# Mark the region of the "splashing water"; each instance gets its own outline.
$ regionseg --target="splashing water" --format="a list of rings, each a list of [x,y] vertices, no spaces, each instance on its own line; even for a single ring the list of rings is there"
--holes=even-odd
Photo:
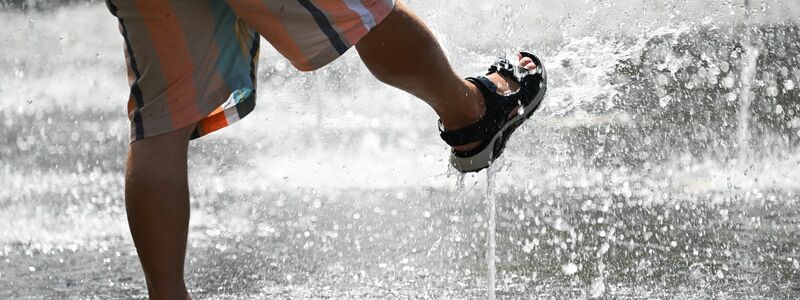
[[[739,151],[738,160],[740,165],[746,168],[750,149],[749,128],[749,121],[750,109],[753,96],[753,82],[755,74],[757,61],[759,54],[758,44],[760,44],[760,40],[752,34],[751,28],[747,28],[745,36],[746,39],[744,45],[745,52],[742,60],[744,64],[741,70],[740,77],[740,90],[739,95],[740,105],[737,116],[737,142]],[[750,0],[744,0],[744,7],[746,11],[746,17],[749,21],[751,14]]]
[[[759,53],[758,48],[751,43],[753,42],[748,42],[745,46],[745,51],[743,59],[744,65],[740,72],[741,83],[741,87],[739,95],[740,101],[740,107],[737,116],[737,142],[739,150],[739,162],[742,166],[746,166],[750,149],[749,144],[749,123],[750,109],[753,96],[752,88],[752,82],[754,79],[757,60]]]
[[[536,51],[548,68],[550,88],[541,110],[511,137],[503,158],[506,167],[492,171],[483,190],[483,175],[447,176],[447,146],[438,140],[434,115],[425,104],[374,80],[353,51],[326,68],[311,74],[296,72],[264,43],[259,74],[258,107],[254,113],[231,127],[192,143],[190,154],[192,213],[186,275],[192,293],[202,299],[320,298],[341,299],[432,298],[458,299],[497,298],[633,298],[726,299],[799,298],[800,196],[800,103],[800,61],[800,7],[787,1],[761,1],[748,18],[739,1],[539,1],[407,1],[430,24],[461,75],[479,75],[495,58],[519,50]],[[121,39],[114,19],[100,2],[44,1],[19,1],[0,12],[0,224],[0,299],[145,298],[146,288],[126,226],[122,179],[128,127],[124,110],[128,92]],[[734,164],[747,144],[747,173]]]

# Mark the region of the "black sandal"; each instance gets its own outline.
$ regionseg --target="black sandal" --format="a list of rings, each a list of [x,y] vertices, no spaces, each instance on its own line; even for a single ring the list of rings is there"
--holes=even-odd
[[[482,142],[475,148],[468,151],[460,151],[452,150],[450,160],[451,165],[457,170],[464,173],[471,172],[477,172],[490,166],[493,161],[501,155],[510,136],[525,120],[529,119],[539,107],[546,90],[546,74],[545,69],[539,58],[530,53],[520,52],[521,58],[529,57],[537,67],[531,70],[510,62],[506,59],[498,59],[489,69],[487,75],[497,73],[519,84],[519,89],[507,95],[497,95],[497,86],[487,78],[483,76],[465,78],[470,82],[476,85],[484,96],[486,108],[484,117],[475,123],[463,128],[452,130],[445,130],[441,122],[439,124],[441,138],[451,146],[459,146],[477,142]],[[514,109],[519,111],[515,116],[508,118]]]

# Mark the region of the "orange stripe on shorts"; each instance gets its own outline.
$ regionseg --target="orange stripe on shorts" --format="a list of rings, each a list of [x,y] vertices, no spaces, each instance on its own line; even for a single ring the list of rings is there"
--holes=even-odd
[[[200,113],[196,103],[197,91],[192,77],[193,65],[187,43],[184,37],[184,33],[176,14],[169,1],[157,0],[137,0],[136,5],[142,16],[158,16],[158,13],[147,13],[148,9],[159,12],[164,17],[149,17],[142,20],[147,28],[157,55],[160,62],[170,62],[167,64],[161,63],[163,75],[168,82],[167,90],[168,104],[173,124],[184,124],[197,118]]]
[[[217,111],[209,116],[203,119],[198,125],[202,135],[204,135],[222,128],[226,127],[229,123],[224,113],[223,114],[221,108],[217,113]]]

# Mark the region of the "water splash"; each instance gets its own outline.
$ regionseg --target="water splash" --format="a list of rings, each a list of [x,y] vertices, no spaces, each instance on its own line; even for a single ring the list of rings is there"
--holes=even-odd
[[[745,46],[745,53],[742,60],[744,64],[741,70],[740,77],[740,91],[739,96],[740,106],[737,113],[737,138],[739,163],[745,165],[748,158],[750,137],[749,127],[750,117],[750,109],[753,98],[753,82],[755,74],[757,61],[759,54],[759,49],[750,40]]]
[[[433,112],[401,92],[378,86],[353,52],[311,76],[293,71],[267,46],[259,77],[260,106],[248,119],[192,145],[193,219],[190,270],[200,297],[212,299],[306,298],[313,296],[343,299],[384,298],[482,298],[495,291],[505,297],[579,298],[583,295],[613,298],[741,298],[742,294],[784,298],[799,267],[796,229],[800,167],[797,149],[800,125],[798,53],[800,48],[797,19],[749,25],[758,55],[749,55],[740,18],[726,10],[711,12],[709,22],[660,21],[646,15],[619,28],[619,16],[645,12],[701,20],[710,9],[695,9],[722,2],[689,1],[686,8],[649,3],[637,9],[627,0],[602,5],[587,19],[581,3],[547,0],[507,19],[492,1],[464,0],[469,4],[450,9],[453,1],[411,1],[425,12],[447,12],[459,18],[427,17],[449,42],[444,45],[462,75],[476,74],[497,56],[522,45],[539,53],[548,65],[553,86],[543,109],[512,138],[506,158],[514,166],[501,172],[495,166],[486,197],[479,192],[483,178],[468,176],[456,196],[452,194],[452,177],[443,177],[447,147],[436,136]],[[54,286],[78,297],[124,298],[145,291],[124,220],[121,174],[128,127],[122,108],[127,94],[119,32],[108,24],[108,11],[99,3],[43,13],[0,12],[4,55],[0,66],[0,141],[0,228],[0,299],[57,297],[62,292],[40,287]],[[738,113],[747,112],[747,145],[759,145],[759,152],[748,150],[753,167],[747,174],[730,169],[728,162],[736,157]],[[486,204],[495,206],[494,255],[488,256]],[[490,259],[500,266],[502,273],[490,272],[498,287],[488,289],[484,278]],[[750,80],[750,108],[740,110],[742,84]],[[482,32],[463,31],[463,20],[481,20]],[[770,137],[780,141],[767,158],[758,157]],[[509,38],[491,36],[512,26]],[[736,18],[736,24],[726,24],[720,15]],[[748,58],[759,57],[747,73]],[[547,44],[539,37],[556,34]],[[509,10],[520,5],[503,0]],[[731,280],[753,284],[730,286]],[[566,231],[560,218],[575,229]],[[77,38],[92,30],[92,38]]]
[[[753,83],[756,71],[760,45],[761,43],[759,38],[753,34],[749,24],[748,24],[746,32],[744,45],[745,51],[744,57],[742,58],[743,64],[740,75],[740,90],[739,94],[740,106],[737,113],[737,133],[738,155],[738,161],[740,165],[746,167],[749,154],[750,130],[750,109],[753,98]],[[751,9],[749,0],[745,0],[744,5],[746,12],[746,21],[749,23],[751,18]]]

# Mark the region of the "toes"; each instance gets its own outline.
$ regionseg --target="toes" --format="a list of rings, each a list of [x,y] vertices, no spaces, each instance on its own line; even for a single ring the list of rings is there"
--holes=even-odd
[[[532,59],[528,57],[522,57],[519,62],[520,66],[521,66],[528,69],[535,69],[536,67],[536,66]]]
[[[524,66],[526,68],[530,70],[533,70],[537,68],[537,65],[534,63],[532,62]]]

